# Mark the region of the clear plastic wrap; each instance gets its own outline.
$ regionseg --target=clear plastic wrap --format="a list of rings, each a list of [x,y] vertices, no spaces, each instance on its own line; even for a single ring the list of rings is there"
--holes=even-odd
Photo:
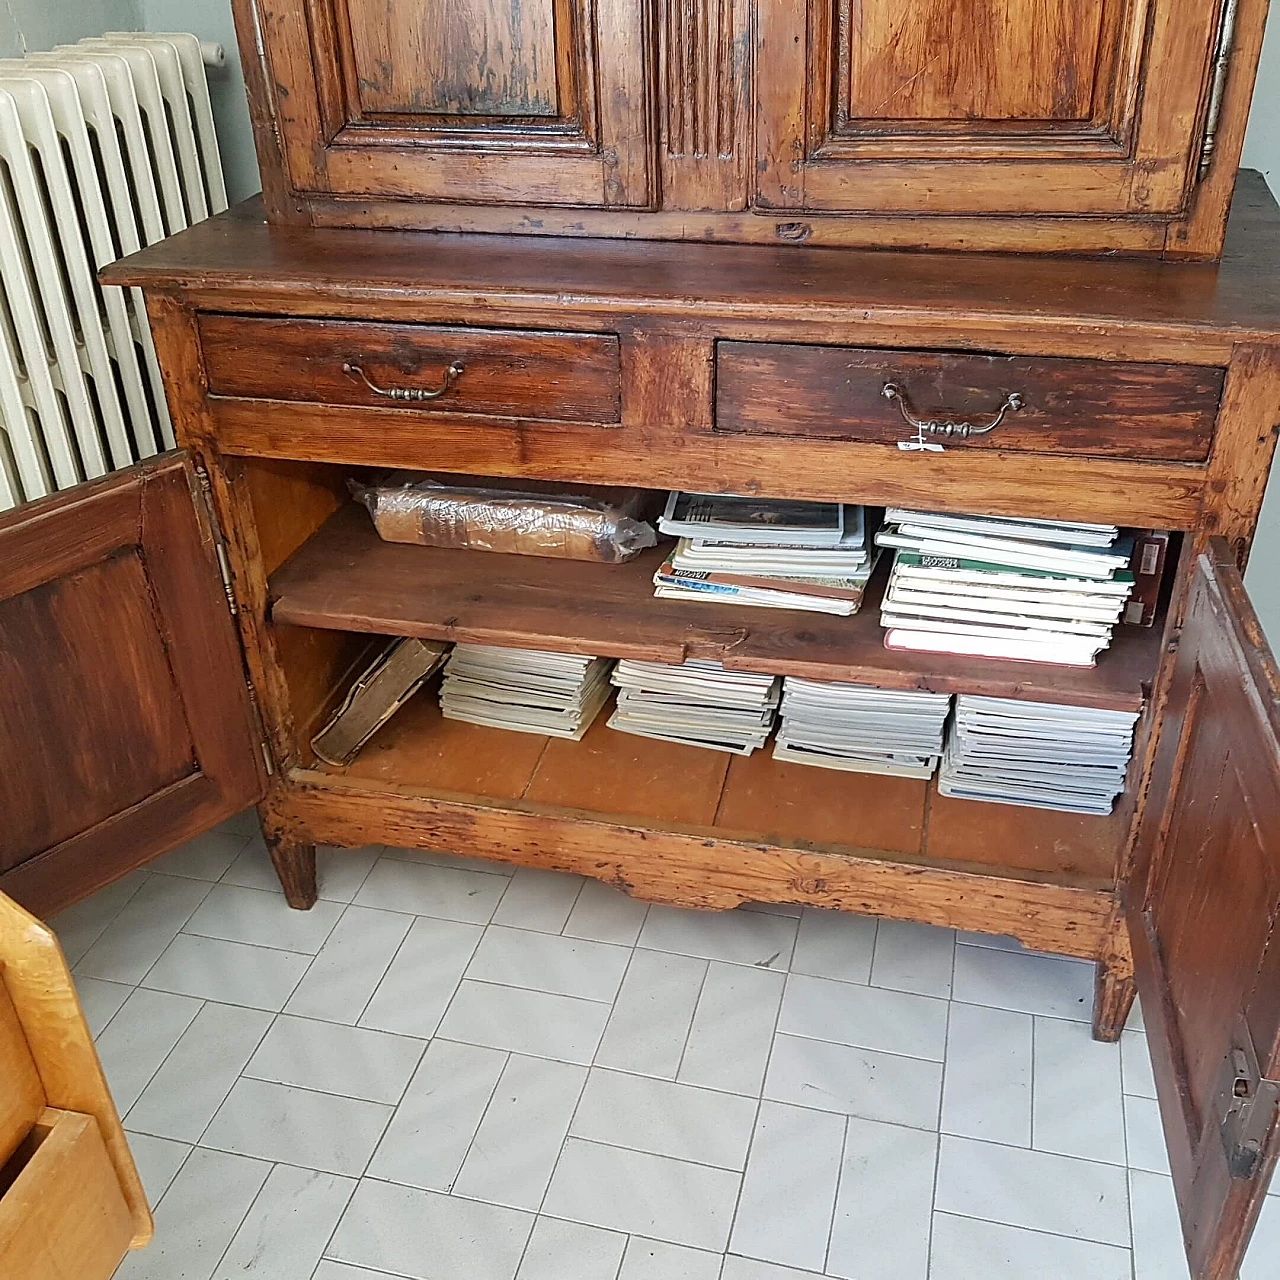
[[[454,549],[467,549],[613,563],[622,562],[657,543],[657,534],[649,521],[661,507],[662,495],[651,491],[479,477],[452,477],[410,472],[396,472],[365,483],[352,481],[351,492],[368,510],[383,540]]]

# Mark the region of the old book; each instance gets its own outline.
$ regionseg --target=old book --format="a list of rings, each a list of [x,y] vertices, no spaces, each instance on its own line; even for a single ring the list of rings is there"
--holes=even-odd
[[[444,643],[403,638],[392,641],[354,683],[346,696],[325,725],[312,739],[311,748],[322,761],[335,766],[349,764],[360,749],[442,663],[449,647]]]

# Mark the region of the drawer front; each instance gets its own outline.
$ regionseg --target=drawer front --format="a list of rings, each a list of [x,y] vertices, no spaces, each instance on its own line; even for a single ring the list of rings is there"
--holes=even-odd
[[[1192,366],[722,341],[717,344],[715,428],[717,432],[893,444],[918,438],[908,419],[959,426],[959,430],[924,432],[921,438],[951,449],[986,449],[1109,456],[1199,463],[1208,457],[1225,371]],[[1017,396],[1021,407],[1006,410],[997,426],[979,434],[964,434],[964,423],[975,432],[995,421],[1002,405]],[[884,394],[887,383],[897,388],[892,398]]]
[[[320,320],[283,319],[202,314],[199,326],[209,390],[214,395],[358,406],[390,407],[492,417],[616,425],[620,420],[620,366],[618,338],[609,334],[584,334]]]

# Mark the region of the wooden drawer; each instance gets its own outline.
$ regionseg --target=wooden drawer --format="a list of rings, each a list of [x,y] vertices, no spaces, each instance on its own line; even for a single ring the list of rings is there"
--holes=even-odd
[[[26,1280],[109,1280],[128,1250],[135,1227],[94,1116],[47,1108],[6,1168],[14,1178],[0,1195],[0,1274]]]
[[[917,437],[905,417],[988,425],[1011,394],[1021,397],[1021,408],[1006,412],[998,426],[983,434],[927,434],[924,438],[951,449],[986,449],[1111,456],[1201,463],[1208,455],[1225,373],[1221,369],[1190,366],[722,341],[717,344],[715,430],[719,432],[892,444]],[[894,384],[900,393],[892,399],[885,396],[886,384]]]
[[[586,334],[322,320],[281,319],[203,313],[199,326],[209,389],[213,395],[361,406],[393,407],[503,418],[609,424],[620,422],[620,367],[618,338],[609,334]]]

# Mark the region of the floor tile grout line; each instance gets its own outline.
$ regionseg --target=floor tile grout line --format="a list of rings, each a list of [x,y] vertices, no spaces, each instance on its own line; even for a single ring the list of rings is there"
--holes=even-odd
[[[140,878],[129,895],[122,901],[118,907],[103,924],[101,929],[96,932],[92,939],[75,962],[77,965],[100,939],[130,903],[153,873],[149,872],[144,866],[135,868],[133,872],[128,874],[138,874]],[[55,936],[57,933],[56,917],[47,923],[54,930]],[[71,910],[70,906],[58,914],[64,914],[65,910]],[[69,964],[68,967],[74,969],[75,964]]]
[[[587,882],[587,877],[583,876],[578,886],[569,910],[561,927],[554,936],[565,937],[565,930],[568,926],[569,921],[581,897]]]
[[[788,976],[779,995],[777,1007],[774,1014],[773,1027],[769,1040],[769,1048],[761,1075],[758,1093],[755,1099],[755,1109],[750,1136],[743,1162],[743,1168],[732,1213],[729,1219],[729,1229],[723,1256],[727,1255],[732,1246],[734,1232],[749,1170],[757,1132],[759,1128],[767,1079],[777,1039],[782,1007],[785,999]],[[797,937],[800,928],[797,923]],[[724,1265],[722,1258],[721,1271]]]
[[[513,1055],[512,1051],[498,1051],[505,1053],[501,1069],[497,1073],[481,1114],[468,1142],[466,1149],[456,1171],[449,1180],[449,1184],[444,1194],[454,1196],[454,1188],[471,1153],[485,1117],[489,1110]],[[473,1198],[459,1196],[460,1200]],[[386,1181],[393,1181],[390,1179],[382,1179]]]
[[[319,1258],[312,1272],[312,1277],[325,1259],[336,1235],[362,1182],[362,1178],[351,1179],[351,1187],[341,1210],[336,1216],[333,1227],[321,1248]]]
[[[942,1065],[944,1057],[927,1057],[919,1054],[905,1053],[898,1050],[889,1050],[866,1045],[852,1044],[845,1042],[783,1029],[774,1035],[784,1035],[792,1039],[807,1041],[812,1043],[829,1044],[859,1052],[872,1053],[885,1056],[905,1059],[909,1061],[931,1063],[935,1065]]]
[[[124,1126],[128,1116],[147,1089],[176,1049],[178,1044],[190,1029],[194,1022],[199,1017],[208,1001],[201,999],[198,1007],[192,1018],[186,1025],[175,1041],[165,1053],[161,1060],[147,1078],[146,1082],[133,1101],[120,1117],[122,1127]],[[182,997],[180,998],[200,999],[196,997]],[[95,1053],[96,1051],[97,1043],[95,1038]],[[163,994],[174,994],[172,993],[159,993]]]
[[[206,1134],[240,1080],[244,1078],[244,1067],[237,1072],[235,1079],[227,1090],[222,1099],[214,1109],[208,1121],[201,1130],[199,1135],[195,1140],[194,1145],[198,1147],[202,1145],[203,1139]],[[246,1065],[258,1051],[266,1037],[274,1026],[280,1015],[276,1012],[271,1017],[265,1029],[258,1039],[252,1052],[246,1060]]]
[[[251,1214],[254,1207],[262,1196],[269,1181],[278,1166],[278,1162],[272,1161],[265,1177],[257,1192],[244,1212],[222,1251],[215,1262],[209,1273],[210,1278],[216,1275],[222,1263]]]
[[[352,1025],[359,1027],[369,1008],[385,980],[398,959],[410,936],[418,919],[423,917],[411,916],[410,923],[399,942],[394,949],[391,957],[374,984],[370,994],[363,1004]],[[360,908],[371,910],[379,910],[376,908]],[[348,908],[355,906],[354,901]],[[387,913],[391,914],[404,914],[402,913]]]
[[[926,1280],[933,1280],[933,1236],[940,1176],[943,1135],[943,1116],[946,1094],[947,1063],[951,1046],[951,1025],[956,1002],[949,1000],[944,1054],[939,1084],[938,1135],[934,1150],[934,1167],[929,1208],[926,1253]],[[953,989],[954,985],[955,956],[953,951],[952,966]]]
[[[850,1117],[845,1115],[840,1148],[840,1163],[837,1173],[832,1203],[832,1210],[827,1232],[823,1256],[822,1273],[827,1273],[831,1264],[830,1257],[833,1240],[848,1147],[850,1124]]]
[[[686,1029],[672,1082],[678,1082],[683,1069],[694,1026],[697,1020],[698,1010],[701,1004],[710,972],[711,961],[703,959],[704,968],[692,1006],[688,1027]]]
[[[1090,1244],[1130,1252],[1129,1247],[1100,1239],[1046,1230],[1038,1227],[1031,1227],[1018,1223],[1008,1222],[998,1219],[980,1217],[976,1215],[952,1210],[937,1210],[942,1216],[955,1218],[1006,1228],[1052,1239]]]

